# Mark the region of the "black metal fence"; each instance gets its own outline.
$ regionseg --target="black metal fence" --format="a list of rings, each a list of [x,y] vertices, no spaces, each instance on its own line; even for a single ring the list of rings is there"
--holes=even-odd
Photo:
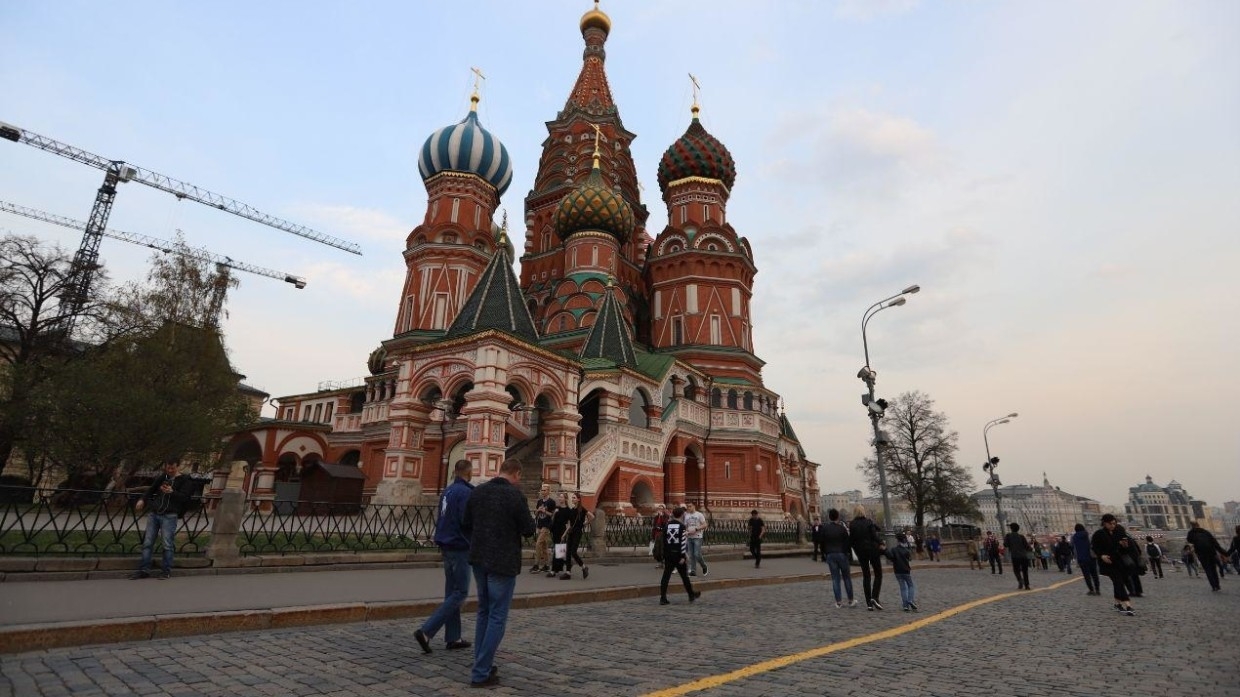
[[[647,546],[652,539],[653,525],[653,516],[637,516],[611,515],[607,518],[606,539],[608,548],[629,547],[639,548]],[[715,519],[709,523],[703,538],[703,547],[723,546],[746,547],[749,539],[748,519]],[[796,544],[802,540],[802,527],[798,521],[781,521],[765,522],[766,530],[764,538],[765,543],[783,543]]]
[[[355,503],[298,502],[294,514],[276,515],[260,513],[254,505],[243,519],[239,536],[239,551],[243,554],[289,554],[330,552],[417,551],[436,548],[433,539],[438,513],[436,505],[359,505]]]
[[[118,556],[140,554],[146,523],[145,517],[135,512],[134,505],[141,495],[129,492],[25,487],[0,487],[0,555],[31,556]],[[210,520],[197,499],[179,522],[176,538],[176,554],[181,555],[202,555],[210,539]]]

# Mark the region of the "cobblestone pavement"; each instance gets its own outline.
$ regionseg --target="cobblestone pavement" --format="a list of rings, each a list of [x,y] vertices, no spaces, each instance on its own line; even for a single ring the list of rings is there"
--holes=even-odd
[[[705,595],[689,605],[681,588],[667,607],[652,598],[513,611],[499,657],[501,681],[494,694],[603,695],[698,694],[716,697],[771,695],[1027,695],[1037,697],[1179,695],[1240,696],[1240,655],[1234,630],[1240,620],[1240,580],[1227,576],[1222,593],[1211,593],[1205,581],[1178,574],[1145,581],[1146,597],[1134,600],[1138,616],[1125,617],[1112,610],[1110,596],[1088,597],[1079,576],[1033,571],[1034,591],[1016,593],[1010,577],[960,569],[928,569],[924,564],[914,569],[920,613],[901,613],[897,586],[891,573],[884,574],[884,612],[834,608],[828,583],[802,583],[712,591],[708,579],[697,578]],[[433,655],[422,656],[412,637],[415,622],[393,621],[215,635],[0,656],[0,695],[328,695],[333,697],[467,694],[470,651],[446,652],[437,636]],[[886,630],[893,634],[812,658],[797,655]],[[1010,594],[903,633],[899,629],[969,602]],[[750,668],[753,674],[712,686],[690,685],[694,681]],[[761,662],[791,656],[788,665],[765,671]],[[1070,579],[1074,581],[1052,590],[1037,590]],[[466,619],[465,636],[472,638],[472,618]],[[676,691],[687,684],[702,691]]]

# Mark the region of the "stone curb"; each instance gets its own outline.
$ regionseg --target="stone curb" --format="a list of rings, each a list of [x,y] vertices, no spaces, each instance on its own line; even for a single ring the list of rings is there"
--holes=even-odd
[[[0,628],[0,655],[68,647],[242,631],[428,617],[440,604],[439,600],[424,601],[391,601],[304,606],[219,612],[154,615],[108,620],[21,625]],[[661,592],[657,583],[638,586],[619,586],[600,589],[518,595],[512,599],[512,609],[532,609],[589,603],[655,597]],[[695,589],[706,591],[819,581],[830,574],[810,573],[767,577],[717,579],[695,578]],[[929,567],[918,567],[923,571],[941,568],[968,568],[967,564],[941,562]],[[468,599],[462,607],[462,612],[476,612],[476,599]],[[861,575],[857,568],[852,575]]]

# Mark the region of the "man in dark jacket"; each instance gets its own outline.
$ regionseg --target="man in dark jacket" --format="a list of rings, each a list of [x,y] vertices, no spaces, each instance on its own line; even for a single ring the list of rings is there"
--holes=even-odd
[[[1101,595],[1099,581],[1098,562],[1092,555],[1090,538],[1083,524],[1077,523],[1075,527],[1071,542],[1077,561],[1088,587],[1087,595]]]
[[[162,544],[162,570],[158,576],[160,580],[170,578],[175,544],[174,540],[178,522],[194,493],[194,483],[188,475],[179,474],[179,460],[171,459],[163,462],[162,471],[135,506],[135,511],[140,515],[144,509],[148,511],[147,523],[143,540],[140,568],[128,578],[134,580],[148,578],[150,574],[154,546],[157,536]]]
[[[812,520],[811,532],[812,552],[812,561],[818,561],[821,553],[822,562],[826,562],[826,552],[823,550],[822,541],[823,524],[818,516],[814,516]]]
[[[829,522],[822,526],[820,533],[822,539],[823,555],[831,574],[836,608],[842,607],[841,581],[845,587],[849,607],[856,606],[851,578],[850,561],[852,552],[849,527],[840,519],[840,512],[833,508],[828,511]]]
[[[445,639],[447,649],[454,650],[468,648],[471,644],[461,637],[460,607],[468,596],[470,571],[469,562],[470,541],[461,530],[466,505],[474,489],[471,483],[473,466],[469,460],[457,460],[454,466],[454,481],[443,493],[440,500],[439,513],[434,540],[441,550],[445,579],[445,600],[413,635],[425,654],[431,653],[430,640],[442,627],[446,627]]]
[[[1186,539],[1188,543],[1192,545],[1195,551],[1213,591],[1220,591],[1219,567],[1226,558],[1226,553],[1213,535],[1196,521],[1192,521]]]
[[[534,536],[535,527],[528,503],[518,486],[521,479],[521,462],[515,459],[507,459],[501,466],[498,476],[477,487],[467,502],[461,528],[470,541],[469,561],[473,569],[477,590],[477,614],[475,632],[475,656],[471,676],[471,686],[482,687],[498,684],[497,668],[494,664],[494,657],[505,633],[508,614],[517,576],[521,569],[521,538]]]
[[[993,531],[987,531],[984,543],[984,548],[986,551],[992,574],[996,574],[996,565],[998,575],[1003,575],[1003,570],[1002,549],[998,538],[994,535]]]
[[[1125,559],[1132,559],[1122,551],[1120,540],[1127,538],[1127,533],[1113,514],[1103,514],[1101,521],[1102,527],[1091,537],[1091,547],[1100,564],[1100,571],[1111,578],[1116,602],[1113,607],[1125,615],[1134,616],[1135,612],[1131,604],[1126,582],[1127,574]]]
[[[1014,576],[1018,582],[1018,589],[1030,590],[1028,572],[1033,551],[1025,537],[1019,533],[1020,527],[1018,523],[1013,522],[1008,525],[1011,532],[1004,536],[1004,546],[1009,552]]]
[[[850,544],[857,557],[863,572],[863,588],[868,610],[883,610],[879,600],[882,581],[882,572],[881,559],[886,548],[882,535],[877,525],[866,517],[865,507],[857,506],[854,512],[855,516],[849,526]]]

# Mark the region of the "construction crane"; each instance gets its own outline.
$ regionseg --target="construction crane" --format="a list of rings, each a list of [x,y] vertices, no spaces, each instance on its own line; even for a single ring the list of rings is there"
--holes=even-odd
[[[225,293],[229,284],[230,270],[243,271],[287,282],[299,289],[304,288],[307,282],[305,278],[235,260],[229,257],[216,254],[205,249],[178,245],[170,241],[141,234],[106,228],[99,234],[163,252],[214,263],[217,267],[217,282],[213,287],[209,303],[208,320],[212,326],[217,327]],[[80,231],[85,229],[87,222],[0,200],[0,211],[6,212]]]
[[[74,257],[63,300],[68,306],[65,323],[59,330],[68,340],[77,317],[88,298],[95,271],[98,267],[98,249],[115,197],[117,184],[133,181],[170,193],[180,199],[189,199],[262,224],[355,254],[362,254],[357,245],[266,214],[248,205],[190,184],[117,160],[111,160],[10,124],[0,122],[0,138],[25,144],[103,170],[105,174],[104,181],[99,189],[79,248]]]

